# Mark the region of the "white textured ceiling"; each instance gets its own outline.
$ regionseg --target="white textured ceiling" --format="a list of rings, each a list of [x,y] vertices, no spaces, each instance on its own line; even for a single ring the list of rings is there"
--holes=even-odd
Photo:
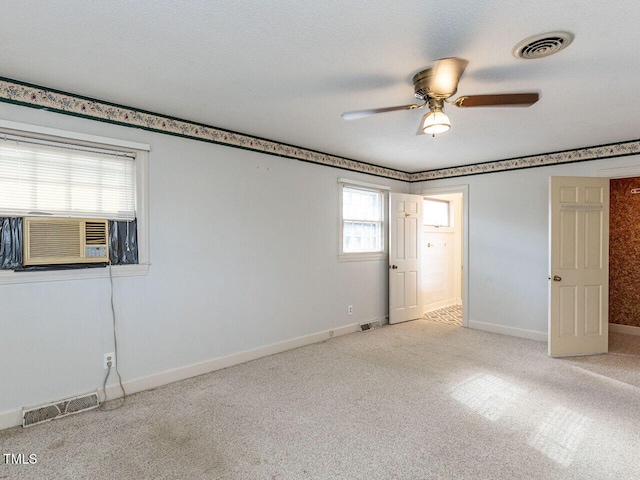
[[[503,0],[462,0],[256,1],[41,1],[3,1],[0,19],[0,76],[261,137],[408,172],[421,171],[624,141],[640,139],[640,4],[635,0],[618,0],[614,2],[539,0],[526,2]],[[470,61],[457,95],[540,91],[541,101],[529,108],[446,108],[453,128],[440,136],[415,135],[423,110],[393,112],[347,122],[339,116],[345,111],[413,103],[412,76],[438,58],[457,56]],[[569,30],[576,38],[566,50],[547,58],[525,61],[512,57],[512,47],[527,36],[554,30]]]

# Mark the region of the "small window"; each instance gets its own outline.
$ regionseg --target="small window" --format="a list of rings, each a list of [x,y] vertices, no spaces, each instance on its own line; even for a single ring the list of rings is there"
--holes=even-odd
[[[451,226],[450,205],[449,201],[430,199],[425,198],[423,206],[423,224],[428,226],[445,227]]]
[[[358,185],[341,184],[341,255],[354,255],[380,254],[385,252],[385,194],[383,190],[365,187]]]

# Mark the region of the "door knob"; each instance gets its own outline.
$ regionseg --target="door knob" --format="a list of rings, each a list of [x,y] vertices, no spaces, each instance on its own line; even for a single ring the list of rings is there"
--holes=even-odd
[[[563,279],[559,276],[555,275],[553,278],[553,281],[558,282],[559,282]]]
[[[392,265],[388,268],[392,269],[396,269],[398,268],[397,265]]]

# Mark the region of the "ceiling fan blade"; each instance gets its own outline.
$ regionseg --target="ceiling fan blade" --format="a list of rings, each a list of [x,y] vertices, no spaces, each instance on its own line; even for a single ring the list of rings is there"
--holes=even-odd
[[[420,105],[413,104],[398,106],[378,108],[365,110],[346,112],[341,115],[343,119],[348,120],[353,120],[363,118],[374,114],[381,113],[403,110],[407,110],[416,109],[424,107],[427,103]]]
[[[462,59],[455,57],[439,59],[432,69],[432,77],[429,79],[428,88],[430,96],[448,98],[457,91],[458,83],[468,64],[467,60]]]
[[[504,106],[527,107],[532,105],[539,100],[539,93],[518,93],[516,94],[475,95],[460,97],[453,102],[456,106],[463,108],[470,107],[499,107]]]

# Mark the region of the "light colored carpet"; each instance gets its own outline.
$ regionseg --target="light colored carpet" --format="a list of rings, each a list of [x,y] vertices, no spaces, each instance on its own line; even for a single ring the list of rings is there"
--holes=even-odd
[[[612,334],[614,354],[580,359],[556,360],[549,358],[542,343],[419,320],[344,336],[131,396],[124,407],[112,412],[91,411],[27,429],[19,427],[0,432],[0,453],[38,454],[36,465],[6,465],[0,460],[0,478],[5,479],[293,479],[496,479],[639,479],[640,437],[640,338]]]
[[[445,307],[425,313],[423,316],[424,319],[437,322],[444,323],[451,325],[460,326],[462,325],[462,305],[453,305],[451,306]]]

